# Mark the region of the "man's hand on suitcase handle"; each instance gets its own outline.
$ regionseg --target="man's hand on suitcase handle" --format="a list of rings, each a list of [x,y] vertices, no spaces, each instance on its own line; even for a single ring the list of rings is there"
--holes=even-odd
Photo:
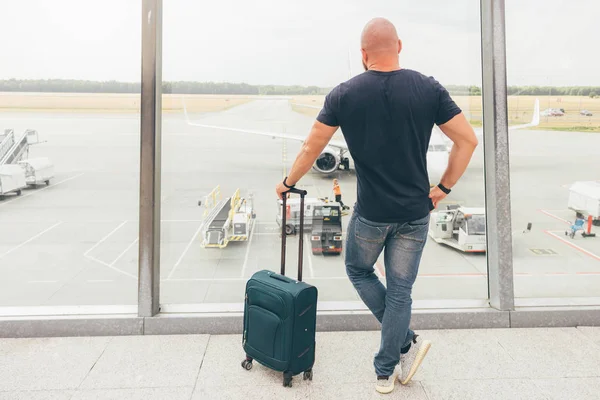
[[[285,185],[282,180],[278,185],[277,184],[276,191],[279,199],[283,200],[283,194],[287,194],[291,193],[298,194],[305,196],[306,196],[307,192],[308,191],[298,189],[294,187],[289,187]]]

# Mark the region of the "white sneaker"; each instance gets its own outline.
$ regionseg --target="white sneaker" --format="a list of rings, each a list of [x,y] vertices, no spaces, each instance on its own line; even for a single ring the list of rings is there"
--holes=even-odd
[[[393,374],[389,377],[385,378],[376,377],[376,391],[383,394],[387,394],[392,392],[394,388],[395,381],[399,378],[402,373],[401,365],[397,365],[394,370]]]
[[[402,373],[399,379],[402,385],[406,385],[410,381],[417,371],[431,346],[431,341],[418,339],[418,335],[415,334],[410,348],[408,352],[402,355],[401,353],[400,362]]]

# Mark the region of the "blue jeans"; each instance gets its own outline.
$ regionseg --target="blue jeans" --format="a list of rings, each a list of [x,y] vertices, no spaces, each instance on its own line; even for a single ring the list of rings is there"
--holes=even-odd
[[[412,288],[416,279],[423,250],[427,238],[430,215],[414,221],[403,223],[382,223],[369,221],[354,212],[350,220],[346,236],[345,257],[346,271],[349,278],[361,298],[381,324],[382,328],[380,349],[374,360],[375,373],[379,376],[390,376],[399,362],[401,349],[409,346],[415,334],[409,327],[411,318]],[[385,266],[386,289],[374,272],[374,266],[383,249]]]

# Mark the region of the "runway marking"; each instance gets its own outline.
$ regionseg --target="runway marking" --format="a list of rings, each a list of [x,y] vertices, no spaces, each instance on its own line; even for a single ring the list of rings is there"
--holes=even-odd
[[[18,200],[24,198],[37,194],[44,190],[54,187],[55,187],[61,184],[80,177],[81,176],[85,174],[86,173],[81,173],[79,174],[74,176],[44,187],[40,189],[34,189],[35,191],[19,196],[16,197],[10,200],[0,203],[0,206],[6,205]]]
[[[545,210],[539,209],[541,210],[537,210],[540,212],[555,219],[563,222],[567,224],[571,224],[572,223],[568,221],[555,215],[551,213],[547,210]]]
[[[53,225],[48,228],[37,234],[13,248],[0,255],[0,259],[1,259],[6,256],[22,247],[46,233],[51,230],[57,226],[61,225],[64,222],[60,221]]]
[[[93,246],[84,253],[84,257],[90,260],[98,263],[105,266],[110,269],[114,271],[137,280],[137,276],[129,273],[118,268],[114,267],[113,263],[117,260],[110,264],[96,258],[88,254],[91,252],[104,242],[117,231],[129,221],[125,220],[108,234],[99,241]]]
[[[84,253],[84,255],[86,258],[91,251],[92,251],[105,241],[123,226],[129,221],[125,220],[108,234],[99,241],[93,246]]]
[[[183,252],[180,256],[179,258],[172,269],[167,278],[169,281],[172,277],[177,268],[180,264],[194,241],[200,232],[202,228],[203,224],[200,224],[200,225],[186,246]]]
[[[307,253],[308,251],[308,256],[306,257],[308,260],[309,274],[310,278],[314,278],[314,272],[312,258],[312,252],[308,250],[308,246],[303,246]],[[309,235],[305,234],[304,243],[310,243],[310,240],[307,241],[306,239],[308,236]]]
[[[127,253],[128,250],[138,242],[139,238],[136,238],[123,252],[119,254],[115,260],[110,264],[112,266]]]
[[[240,277],[243,278],[245,274],[246,269],[252,242],[254,229],[255,229],[256,223],[253,223],[252,226],[248,240],[247,247],[243,264],[242,266],[241,275]]]
[[[575,249],[599,261],[600,261],[600,256],[597,255],[579,246],[578,246],[571,242],[557,235],[551,231],[545,230],[544,232],[549,235],[557,239]]]
[[[282,179],[284,179],[287,175],[287,165],[286,167],[287,159],[287,142],[286,138],[283,138],[282,143],[282,158],[283,170],[283,174]]]

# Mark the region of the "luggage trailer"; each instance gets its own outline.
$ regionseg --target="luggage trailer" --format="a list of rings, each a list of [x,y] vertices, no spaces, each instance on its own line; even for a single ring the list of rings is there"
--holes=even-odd
[[[239,189],[236,190],[233,196],[225,199],[221,199],[220,187],[218,185],[204,200],[204,219],[201,228],[201,247],[224,248],[231,242],[238,241],[246,241],[249,239],[254,221],[256,216],[253,210],[253,198],[250,194],[248,199],[241,198]],[[201,200],[198,205],[203,205]]]

